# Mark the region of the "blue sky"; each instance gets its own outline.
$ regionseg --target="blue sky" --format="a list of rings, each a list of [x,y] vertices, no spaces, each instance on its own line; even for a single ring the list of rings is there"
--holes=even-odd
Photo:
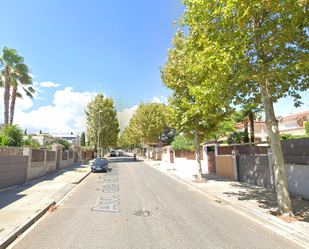
[[[118,112],[121,128],[125,126],[133,112],[141,100],[163,102],[172,93],[162,85],[158,68],[164,64],[173,36],[176,31],[173,26],[174,20],[178,21],[183,12],[184,8],[181,4],[182,0],[164,0],[148,1],[142,0],[124,1],[90,0],[86,1],[60,0],[47,1],[37,0],[11,0],[1,2],[2,12],[0,16],[1,29],[0,38],[0,50],[5,46],[17,49],[19,54],[23,56],[25,61],[30,67],[37,93],[34,99],[18,100],[16,109],[15,122],[29,132],[36,132],[40,131],[52,133],[65,133],[86,131],[86,118],[84,110],[88,102],[98,93],[103,93],[113,98]],[[292,110],[292,99],[286,99],[275,106],[276,115],[288,115]],[[308,96],[303,93],[305,105],[301,108],[295,109],[292,112],[307,110]],[[0,123],[3,123],[3,112],[0,111]],[[0,107],[3,111],[3,101],[0,101]]]

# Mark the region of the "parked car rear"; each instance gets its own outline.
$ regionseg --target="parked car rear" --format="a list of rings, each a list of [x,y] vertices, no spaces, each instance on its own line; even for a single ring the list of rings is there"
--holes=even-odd
[[[111,158],[113,156],[116,156],[116,151],[111,151],[110,154]]]
[[[91,171],[93,172],[98,171],[102,171],[107,172],[108,170],[108,160],[105,158],[96,158],[93,162],[91,166]]]

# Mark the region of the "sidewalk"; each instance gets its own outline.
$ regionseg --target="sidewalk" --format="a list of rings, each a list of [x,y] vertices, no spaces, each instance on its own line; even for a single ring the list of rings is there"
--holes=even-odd
[[[299,242],[304,246],[309,247],[309,202],[300,198],[291,197],[291,201],[296,218],[287,218],[276,215],[277,205],[276,196],[275,192],[271,189],[264,188],[242,182],[235,181],[214,175],[208,174],[202,176],[207,180],[201,184],[197,182],[195,176],[191,176],[186,172],[185,172],[176,166],[178,165],[165,162],[150,160],[148,161],[144,159],[145,162],[163,172],[183,182],[211,198],[215,201],[222,205],[226,205],[245,215],[276,232]]]
[[[22,233],[44,214],[52,206],[58,202],[71,190],[91,172],[89,165],[90,165],[88,160],[78,165],[74,165],[69,167],[52,173],[21,185],[15,187],[0,191],[0,249],[4,248],[10,244],[18,235]]]

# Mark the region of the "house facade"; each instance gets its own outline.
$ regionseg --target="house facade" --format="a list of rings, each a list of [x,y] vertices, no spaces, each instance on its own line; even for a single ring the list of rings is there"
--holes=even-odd
[[[282,117],[279,118],[278,121],[279,132],[282,133],[296,135],[306,135],[305,128],[305,122],[309,120],[309,110],[307,111],[306,111]]]
[[[76,135],[72,135],[58,134],[60,135],[56,134],[58,135],[53,135],[51,136],[55,138],[53,139],[60,139],[65,140],[72,144],[80,146],[81,144],[81,140],[79,135],[78,134]]]
[[[268,131],[266,125],[264,121],[254,121],[254,130],[255,142],[267,141]],[[244,131],[244,122],[240,122],[242,123],[237,123],[236,130],[239,131]],[[251,134],[250,125],[250,121],[248,121],[248,127],[249,139],[250,137],[250,132]]]
[[[280,135],[281,134],[303,135],[306,135],[305,128],[305,124],[309,119],[309,110],[307,111],[301,112],[277,118],[278,122],[278,127]],[[264,121],[254,121],[255,138],[255,142],[267,141],[268,131],[266,125]],[[237,124],[236,129],[239,131],[244,131],[244,123],[242,122]],[[250,120],[248,123],[248,128],[249,136],[250,138]]]

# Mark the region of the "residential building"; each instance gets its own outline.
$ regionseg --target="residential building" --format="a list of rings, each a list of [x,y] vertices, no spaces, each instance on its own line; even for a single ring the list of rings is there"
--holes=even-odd
[[[254,121],[254,130],[255,142],[267,141],[268,131],[266,125],[264,121]],[[244,131],[244,122],[240,122],[242,123],[237,123],[236,130],[239,131]],[[250,121],[248,121],[248,126],[249,140],[250,138]]]
[[[81,140],[79,135],[78,134],[76,135],[72,135],[58,134],[60,135],[56,134],[54,135],[50,135],[56,139],[62,139],[67,141],[72,144],[74,144],[80,146],[81,146]]]
[[[301,112],[289,115],[282,117],[277,117],[278,122],[278,126],[280,134],[304,135],[306,135],[305,128],[305,122],[309,120],[309,110],[307,111]],[[267,141],[268,131],[265,122],[261,121],[254,121],[255,137],[256,142],[261,141]],[[244,131],[244,123],[242,122],[237,124],[237,130],[242,131]],[[250,138],[250,120],[248,123],[248,128],[249,136]]]
[[[307,111],[301,112],[282,117],[278,118],[278,123],[279,131],[280,133],[296,135],[306,135],[305,128],[305,122],[309,120],[309,110]]]

